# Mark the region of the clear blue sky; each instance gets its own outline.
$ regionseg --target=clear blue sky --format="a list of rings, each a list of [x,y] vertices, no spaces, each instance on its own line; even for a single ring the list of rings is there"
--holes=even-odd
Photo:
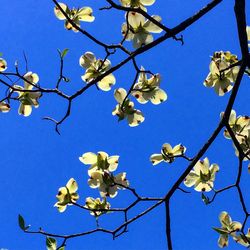
[[[26,118],[17,115],[18,104],[14,104],[10,113],[0,114],[1,148],[0,164],[1,168],[0,183],[1,204],[0,209],[0,248],[6,248],[10,250],[36,250],[45,249],[45,237],[24,234],[17,226],[17,215],[21,213],[34,230],[40,227],[47,231],[58,233],[73,233],[93,229],[96,221],[87,212],[71,207],[61,214],[53,207],[58,188],[66,184],[70,177],[74,177],[79,185],[80,202],[84,203],[85,197],[90,196],[98,197],[98,191],[87,187],[87,168],[77,158],[85,152],[105,151],[111,155],[120,155],[120,162],[118,170],[127,172],[127,176],[131,184],[142,196],[163,196],[175,181],[188,164],[181,160],[171,165],[163,164],[153,167],[149,161],[149,156],[154,153],[158,153],[163,143],[177,144],[182,142],[187,148],[187,155],[193,157],[218,124],[220,112],[224,110],[229,94],[219,98],[212,89],[207,89],[202,84],[207,75],[210,58],[214,51],[225,50],[240,55],[232,0],[225,1],[183,33],[185,45],[169,40],[138,58],[138,62],[148,69],[162,75],[162,88],[168,93],[168,101],[158,106],[136,104],[145,113],[145,122],[138,127],[132,129],[124,122],[118,123],[111,113],[116,103],[113,97],[113,90],[109,92],[98,91],[93,87],[73,102],[71,117],[61,126],[61,136],[55,133],[53,124],[41,118],[45,116],[60,118],[64,113],[67,104],[52,95],[41,97],[39,109],[33,110],[32,115]],[[104,51],[83,36],[64,30],[62,21],[57,20],[53,12],[54,5],[51,0],[36,1],[2,0],[0,9],[1,23],[0,51],[8,62],[9,70],[14,70],[14,63],[17,59],[23,74],[25,69],[22,54],[24,50],[29,60],[29,69],[39,74],[41,86],[54,87],[57,79],[59,68],[57,49],[70,48],[65,63],[65,75],[71,79],[71,83],[65,83],[64,90],[70,93],[82,87],[83,83],[80,77],[84,72],[78,63],[79,57],[87,51],[92,51],[99,57],[104,57]],[[201,194],[190,189],[191,194],[184,194],[178,191],[171,200],[173,247],[177,250],[205,250],[218,249],[217,242],[218,234],[210,228],[219,225],[218,216],[221,211],[226,210],[231,214],[234,220],[242,220],[243,215],[236,192],[229,191],[218,197],[214,203],[206,207],[201,200]],[[69,241],[67,249],[78,250],[109,250],[113,249],[126,250],[166,250],[164,205],[129,226],[129,232],[114,241],[109,235],[100,233]],[[125,14],[114,10],[108,11],[98,11],[99,7],[107,6],[104,1],[70,1],[65,2],[71,6],[81,6],[88,5],[93,8],[96,21],[90,24],[83,23],[85,29],[107,43],[118,42],[121,38],[120,28]],[[211,163],[216,163],[221,167],[214,186],[218,189],[234,182],[237,165],[237,159],[230,141],[224,139],[221,134],[206,154]],[[156,0],[155,5],[147,9],[149,13],[162,16],[164,25],[172,27],[204,6],[209,1]],[[249,114],[249,80],[245,76],[234,107],[239,115]],[[132,66],[128,65],[114,74],[117,80],[116,86],[128,89],[134,78]],[[124,191],[119,193],[115,199],[110,201],[113,207],[125,206],[132,197]],[[100,219],[101,223],[111,229],[122,220],[117,215],[111,214]],[[244,165],[244,191],[249,187],[249,176]],[[230,240],[229,249],[242,248]],[[118,56],[111,59],[113,66],[122,59]],[[143,210],[144,206],[139,206],[131,215]],[[249,4],[246,13],[250,13]],[[2,96],[5,90],[1,89]]]

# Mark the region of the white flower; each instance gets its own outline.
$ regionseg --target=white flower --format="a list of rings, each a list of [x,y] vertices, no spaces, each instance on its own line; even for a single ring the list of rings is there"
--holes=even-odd
[[[80,57],[79,62],[80,66],[86,69],[85,74],[81,77],[83,81],[88,82],[86,83],[90,82],[103,74],[111,68],[111,63],[107,58],[104,62],[102,59],[96,59],[96,58],[92,52],[86,52],[85,54]],[[114,84],[115,84],[116,80],[113,74],[109,74],[101,79],[97,84],[100,89],[104,91],[109,91]]]
[[[68,205],[72,205],[72,203],[74,203],[79,199],[79,195],[75,192],[78,190],[78,186],[76,181],[72,178],[67,182],[67,183],[65,187],[63,187],[59,188],[58,193],[56,197],[58,200],[58,202],[53,206],[57,207],[59,212],[63,212],[66,210],[67,206]]]
[[[219,52],[215,52],[212,58],[212,60],[209,67],[210,71],[205,81],[204,80],[204,85],[207,87],[214,87],[216,93],[220,96],[222,96],[233,88],[233,86],[232,86],[236,79],[237,75],[239,71],[239,66],[235,66],[230,68],[227,68],[238,61],[237,57],[229,52],[230,51],[225,52],[221,51]]]
[[[246,131],[247,133],[247,134],[243,136],[239,136],[239,135],[235,138],[239,141],[240,145],[240,146],[242,150],[245,155],[246,156],[242,159],[245,161],[250,159],[250,129]],[[233,145],[235,149],[235,153],[238,158],[239,156],[239,152],[235,145],[233,143]]]
[[[250,157],[250,117],[246,116],[236,116],[236,113],[233,109],[230,114],[228,123],[233,132],[235,136],[235,137],[239,143],[242,150],[246,157],[243,158],[243,160],[248,160]],[[231,137],[228,130],[226,129],[225,128],[224,134],[225,138],[230,139],[231,139]],[[233,144],[235,151],[236,156],[239,157],[239,152],[235,144]],[[225,112],[222,112],[220,116],[221,116],[221,120]]]
[[[93,22],[95,18],[92,14],[93,14],[93,12],[92,8],[88,7],[76,8],[69,9],[69,8],[66,4],[62,3],[59,3],[60,6],[67,15],[77,26],[78,27],[80,27],[80,21],[91,22]],[[74,27],[72,25],[66,18],[57,5],[56,7],[55,5],[54,12],[56,16],[59,20],[65,20],[65,28],[68,30],[73,30],[74,32],[78,32],[78,30]]]
[[[229,215],[226,211],[220,212],[219,219],[221,223],[221,228],[213,228],[214,230],[220,234],[218,241],[218,245],[222,248],[228,246],[229,236],[232,236],[233,238],[236,242],[239,241],[238,237],[236,234],[242,227],[241,223],[237,221],[232,221],[231,217]],[[241,243],[240,241],[239,243]]]
[[[32,110],[32,106],[36,107],[35,108],[39,107],[38,99],[41,97],[41,92],[30,92],[37,83],[38,83],[39,79],[38,75],[36,73],[28,72],[23,76],[24,78],[24,87],[22,87],[18,85],[14,85],[13,87],[18,90],[13,91],[15,92],[19,95],[18,98],[19,102],[20,100],[20,104],[18,112],[21,115],[28,116],[31,114]]]
[[[193,169],[187,176],[185,180],[184,179],[184,184],[188,187],[194,186],[194,189],[199,192],[210,192],[214,185],[215,175],[219,170],[219,165],[215,164],[210,165],[209,162],[208,158],[203,159],[205,160],[201,160],[196,163]]]
[[[136,98],[138,102],[143,104],[148,102],[149,101],[156,105],[159,104],[163,102],[167,99],[167,95],[164,90],[160,89],[160,75],[158,74],[152,76],[148,79],[146,74],[145,72],[141,72],[138,79],[138,82],[136,83],[132,92],[132,95]],[[141,71],[145,71],[143,67],[141,67]]]
[[[128,41],[132,40],[134,48],[138,48],[142,46],[150,43],[153,41],[153,37],[151,33],[161,33],[162,31],[163,30],[156,25],[148,20],[146,20],[144,16],[138,13],[134,12],[129,12],[129,13],[125,15],[125,17],[127,16],[128,25],[127,26],[127,22],[123,23],[122,28],[122,35],[125,36],[126,40]],[[153,18],[160,23],[162,17],[155,15],[151,17]]]
[[[230,114],[228,123],[235,135],[237,139],[240,143],[243,141],[245,136],[249,136],[248,135],[250,128],[250,117],[246,116],[238,116],[237,118],[235,110],[232,110]],[[230,139],[231,139],[231,137],[227,129],[224,132],[224,134],[225,138]],[[221,120],[225,112],[221,112],[220,117],[221,115]]]
[[[126,97],[127,93],[125,89],[121,88],[117,89],[116,89],[114,93],[114,96],[118,103],[112,113],[112,115],[115,115],[119,117],[119,121],[124,119],[127,118],[128,123],[130,127],[134,127],[137,126],[144,121],[145,118],[144,117],[141,111],[134,108],[134,103],[127,98],[124,102],[124,100]]]
[[[109,197],[114,198],[117,194],[118,189],[123,189],[129,186],[129,182],[126,178],[126,173],[124,172],[119,174],[115,176],[107,171],[96,171],[91,173],[90,179],[88,181],[89,186],[92,188],[98,188],[102,197]]]
[[[91,165],[88,171],[89,176],[91,176],[91,173],[97,171],[97,170],[102,171],[106,170],[110,172],[112,172],[116,170],[118,166],[119,156],[115,155],[116,156],[109,156],[106,152],[100,151],[96,154],[91,152],[88,152],[82,155],[79,159],[83,164],[87,165]]]
[[[86,200],[85,207],[89,209],[90,209],[90,214],[96,217],[98,217],[103,214],[109,212],[104,210],[109,210],[111,206],[110,207],[110,203],[106,201],[106,199],[105,197],[102,201],[100,198],[93,199],[95,198],[89,197],[87,197]],[[99,210],[101,211],[98,211]]]
[[[175,145],[173,149],[170,144],[164,143],[161,150],[161,154],[155,154],[151,155],[150,160],[154,166],[164,161],[168,163],[172,163],[174,161],[175,157],[179,156],[183,156],[186,150],[186,146],[185,148],[182,144]]]

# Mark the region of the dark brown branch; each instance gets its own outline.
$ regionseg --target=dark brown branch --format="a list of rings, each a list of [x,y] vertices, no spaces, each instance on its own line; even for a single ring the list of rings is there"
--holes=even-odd
[[[151,49],[166,40],[175,35],[176,35],[190,26],[197,21],[206,14],[219,4],[223,0],[214,0],[206,6],[191,17],[187,19],[172,29],[166,34],[160,37],[154,41],[136,50],[129,56],[125,59],[100,76],[99,76],[94,80],[90,82],[84,87],[71,96],[70,99],[73,99],[80,95],[84,92],[90,87],[108,75],[119,69],[130,61],[137,56]]]
[[[235,0],[235,4],[234,8],[236,20],[237,22],[237,26],[239,41],[241,50],[242,58],[244,60],[248,58],[249,51],[248,50],[248,40],[246,30],[246,19],[245,4],[245,0]],[[247,64],[249,68],[250,66],[250,62],[248,60]]]
[[[169,200],[166,200],[165,202],[166,218],[166,234],[167,240],[168,250],[172,250],[173,249],[172,245],[171,234],[171,223],[170,208]]]
[[[82,29],[74,23],[71,19],[61,7],[59,3],[55,0],[52,0],[54,3],[63,14],[69,23],[77,30],[82,34],[87,37],[95,43],[100,46],[104,48],[105,49],[116,49],[116,48],[120,49],[127,54],[129,53],[121,44],[115,45],[108,45],[102,42],[93,36],[85,30]]]

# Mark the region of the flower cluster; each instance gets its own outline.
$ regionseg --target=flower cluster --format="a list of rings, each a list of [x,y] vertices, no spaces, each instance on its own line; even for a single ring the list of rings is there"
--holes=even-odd
[[[246,160],[250,158],[250,117],[246,116],[239,116],[237,117],[236,113],[233,109],[230,114],[229,121],[228,123],[241,147],[241,148],[246,155],[247,156],[243,159]],[[230,139],[231,139],[231,137],[227,129],[224,132],[224,134],[225,138]],[[238,149],[234,146],[236,150],[236,155],[238,156],[239,154]],[[222,111],[221,115],[221,119],[222,118],[224,114]]]
[[[118,166],[118,162],[119,156],[113,156],[109,157],[107,153],[101,151],[96,154],[89,152],[82,155],[79,159],[82,163],[87,165],[91,165],[88,171],[90,178],[88,181],[89,186],[92,188],[98,188],[101,196],[104,197],[109,197],[113,198],[117,195],[118,189],[123,189],[129,186],[129,182],[126,178],[126,173],[124,172],[120,173],[115,176],[112,172],[116,170]]]
[[[115,115],[119,117],[119,121],[124,119],[127,118],[129,126],[132,127],[138,126],[139,124],[143,122],[145,118],[144,117],[142,112],[141,111],[134,108],[134,103],[127,98],[126,99],[127,94],[126,90],[122,88],[120,88],[115,90],[114,95],[115,98],[118,103],[112,113],[112,115]]]
[[[59,4],[62,9],[66,14],[71,21],[78,27],[80,27],[80,21],[91,22],[93,22],[95,18],[92,14],[93,14],[93,12],[92,8],[89,7],[75,8],[70,9],[67,5],[63,3],[59,3]],[[65,28],[68,30],[73,30],[74,32],[78,32],[78,31],[68,20],[64,14],[57,5],[56,7],[55,5],[54,12],[56,17],[60,20],[65,20]]]
[[[13,88],[17,90],[13,91],[18,94],[18,99],[20,103],[19,109],[18,112],[19,114],[24,116],[28,116],[31,114],[33,105],[36,108],[40,107],[38,101],[41,96],[41,92],[36,91],[32,91],[34,86],[38,83],[39,79],[38,75],[35,73],[31,72],[27,72],[23,77],[25,79],[24,82],[24,87],[18,85],[14,85]]]
[[[149,6],[153,4],[154,4],[155,0],[120,0],[121,4],[126,7],[139,8],[144,9],[142,10],[146,10],[145,6]]]
[[[168,163],[172,163],[175,159],[175,157],[179,157],[183,156],[186,150],[186,148],[181,144],[177,144],[179,145],[174,146],[174,148],[169,144],[166,143],[162,145],[161,154],[155,154],[151,155],[150,160],[154,166],[164,161]]]
[[[159,74],[153,75],[148,79],[144,69],[145,68],[141,67],[141,72],[139,76],[138,81],[135,85],[133,89],[132,94],[137,100],[138,102],[143,104],[148,102],[149,101],[150,101],[154,104],[159,104],[163,102],[167,99],[167,95],[164,90],[160,89],[160,84],[161,78]]]
[[[65,187],[63,187],[59,188],[58,193],[56,197],[58,199],[58,203],[57,201],[54,206],[57,207],[59,212],[63,212],[66,210],[67,206],[68,205],[72,205],[72,203],[74,203],[79,199],[79,195],[76,193],[78,189],[78,186],[76,181],[72,178],[67,182],[67,183]]]
[[[187,176],[184,181],[184,183],[187,187],[191,187],[194,186],[194,189],[199,192],[207,192],[211,191],[214,185],[215,175],[219,170],[219,165],[215,164],[210,165],[208,157],[203,160],[201,160],[196,163],[193,169]]]
[[[161,33],[162,29],[161,28],[145,18],[144,16],[138,13],[134,12],[129,12],[125,14],[126,21],[122,26],[122,34],[128,42],[132,40],[134,49],[135,48],[139,48],[143,46],[152,42],[153,41],[153,37],[151,33]],[[159,22],[161,21],[161,17],[153,14],[152,18]]]
[[[154,104],[157,105],[163,102],[167,99],[167,95],[165,91],[160,88],[160,84],[161,78],[159,74],[154,74],[150,73],[152,77],[148,78],[146,70],[141,66],[140,72],[138,77],[137,82],[134,83],[133,87],[130,91],[131,95],[135,97],[137,101],[141,104],[145,104],[149,101]],[[118,103],[112,113],[114,115],[120,117],[118,121],[123,120],[127,118],[129,126],[133,127],[137,126],[142,123],[145,119],[143,113],[139,110],[134,108],[134,104],[128,97],[126,90],[121,88],[115,90],[114,95],[115,98]]]
[[[239,71],[239,67],[237,66],[231,66],[238,61],[237,56],[228,51],[226,52],[221,51],[219,52],[215,52],[213,56],[212,55],[212,60],[209,67],[210,71],[207,77],[204,82],[205,87],[214,87],[215,92],[220,96],[222,96],[233,88],[233,86],[232,86],[236,79],[237,75]]]
[[[93,199],[95,198],[89,197],[86,198],[85,207],[90,210],[90,214],[96,217],[98,217],[103,214],[107,213],[107,210],[109,210],[111,206],[110,207],[110,203],[106,201],[106,199],[105,197],[102,201],[100,198]]]
[[[249,234],[245,235],[247,236],[240,234],[239,236],[237,233],[242,227],[241,223],[237,221],[232,221],[232,220],[229,214],[225,211],[224,211],[220,213],[219,218],[221,224],[221,228],[218,228],[214,227],[213,229],[220,234],[218,241],[218,245],[222,248],[228,246],[229,242],[229,236],[231,236],[236,242],[241,244],[244,245],[248,244],[249,247],[249,243],[246,242],[246,237],[249,237]]]
[[[87,82],[87,83],[95,79],[103,74],[109,70],[111,66],[111,62],[107,59],[104,61],[101,59],[96,59],[95,55],[91,52],[86,52],[85,54],[80,57],[79,62],[80,66],[86,69],[85,74],[81,77],[83,81]],[[114,84],[115,84],[116,80],[113,74],[108,74],[108,75],[102,78],[97,84],[100,89],[104,91],[109,91]]]

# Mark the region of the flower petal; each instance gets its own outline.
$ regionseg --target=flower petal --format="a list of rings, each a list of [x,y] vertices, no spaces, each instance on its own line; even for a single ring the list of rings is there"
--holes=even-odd
[[[32,111],[32,106],[30,105],[25,105],[21,103],[20,104],[18,112],[20,116],[21,115],[22,115],[26,117],[30,115]]]
[[[55,5],[54,12],[54,13],[59,20],[65,20],[66,18],[57,5],[56,7]],[[58,3],[65,13],[66,12],[68,15],[69,10],[67,5],[63,3]]]
[[[102,80],[98,82],[98,86],[101,90],[105,91],[109,91],[114,84],[115,84],[116,80],[113,74],[108,74],[110,75],[105,76]]]
[[[77,12],[77,16],[80,21],[91,22],[92,22],[96,19],[95,18],[92,14],[93,14],[93,12],[92,8],[88,7],[83,7]]]
[[[88,152],[84,154],[80,157],[79,158],[79,159],[82,163],[86,165],[91,164],[93,164],[97,162],[97,155],[91,152]]]
[[[152,22],[148,20],[144,23],[143,28],[145,28],[148,32],[155,33],[161,33],[162,31],[162,29],[158,26]],[[161,17],[157,15],[153,15],[152,18],[159,22],[161,22],[162,18]]]
[[[163,161],[163,157],[162,154],[153,154],[154,155],[151,155],[150,160],[154,166],[155,165],[156,165]]]

